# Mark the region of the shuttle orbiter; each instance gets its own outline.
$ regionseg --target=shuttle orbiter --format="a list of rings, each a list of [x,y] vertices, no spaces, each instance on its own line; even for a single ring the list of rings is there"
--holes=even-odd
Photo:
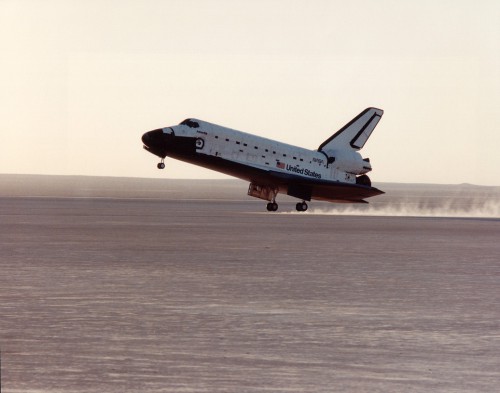
[[[163,170],[165,157],[170,157],[227,174],[250,182],[248,195],[268,201],[267,211],[275,211],[279,208],[275,200],[278,193],[286,194],[301,200],[296,206],[297,211],[306,211],[308,206],[306,202],[312,199],[335,202],[366,203],[365,198],[382,194],[384,192],[371,186],[371,182],[366,173],[372,170],[370,160],[361,156],[359,152],[363,147],[383,115],[383,110],[375,108],[367,108],[319,146],[317,150],[311,150],[272,140],[191,118],[185,120],[176,126],[166,127],[147,132],[142,137],[145,149],[161,158],[158,168]]]

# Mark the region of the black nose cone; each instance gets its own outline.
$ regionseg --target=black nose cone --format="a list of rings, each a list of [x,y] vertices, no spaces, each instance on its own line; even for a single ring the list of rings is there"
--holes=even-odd
[[[153,147],[158,144],[163,143],[163,130],[161,129],[155,129],[157,130],[150,131],[143,134],[142,139],[143,144],[148,147]]]
[[[166,150],[167,146],[166,141],[166,135],[164,134],[162,129],[157,129],[152,131],[146,132],[142,137],[142,141],[144,145],[144,148],[153,154],[164,158],[166,155]]]

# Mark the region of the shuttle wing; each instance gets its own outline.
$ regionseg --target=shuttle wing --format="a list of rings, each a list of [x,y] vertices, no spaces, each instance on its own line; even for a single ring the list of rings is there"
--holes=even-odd
[[[255,179],[256,183],[264,185],[274,185],[286,190],[286,193],[291,196],[305,200],[315,199],[333,202],[368,203],[364,199],[374,196],[384,194],[384,192],[374,187],[328,180],[314,179],[309,179],[302,176],[274,171],[268,171],[265,178]]]

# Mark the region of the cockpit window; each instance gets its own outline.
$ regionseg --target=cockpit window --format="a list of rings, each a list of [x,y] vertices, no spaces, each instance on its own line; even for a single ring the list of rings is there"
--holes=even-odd
[[[191,128],[199,128],[199,123],[190,119],[186,119],[179,124],[181,125],[185,125]]]

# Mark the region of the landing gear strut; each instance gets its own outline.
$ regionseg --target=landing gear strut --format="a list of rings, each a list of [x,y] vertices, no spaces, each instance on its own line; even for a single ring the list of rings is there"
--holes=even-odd
[[[248,191],[248,195],[261,199],[269,201],[266,206],[268,211],[274,212],[278,210],[278,205],[276,202],[276,197],[279,191],[278,187],[267,186],[263,186],[258,184],[250,183]]]
[[[303,201],[296,204],[296,210],[300,212],[305,212],[308,208],[307,202]]]
[[[157,168],[159,169],[163,169],[165,168],[164,159],[162,158],[160,163],[157,164]]]

